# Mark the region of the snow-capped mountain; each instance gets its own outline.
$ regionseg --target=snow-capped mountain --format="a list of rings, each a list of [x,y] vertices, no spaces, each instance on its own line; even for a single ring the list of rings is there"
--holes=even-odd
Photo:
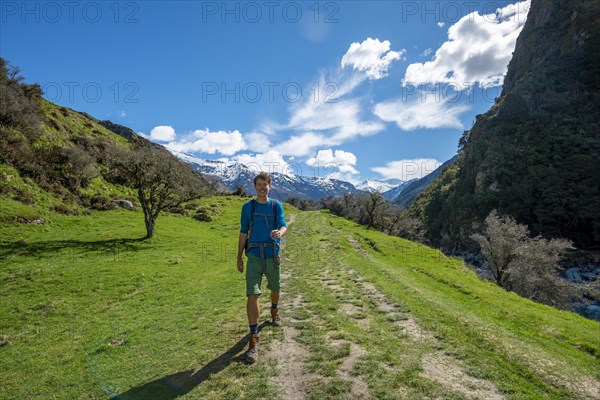
[[[290,197],[297,197],[317,200],[329,196],[340,196],[347,192],[353,193],[359,191],[353,184],[341,180],[317,177],[295,176],[274,172],[271,174],[272,182],[270,194],[274,199],[284,200]],[[215,160],[208,160],[196,157],[185,153],[169,150],[174,155],[198,172],[217,178],[230,190],[235,190],[239,184],[247,194],[256,195],[253,183],[253,179],[258,171],[238,162],[226,162]]]
[[[458,154],[446,161],[439,167],[435,170],[427,175],[419,179],[414,179],[410,181],[407,181],[398,194],[392,197],[387,198],[396,204],[400,205],[407,208],[412,204],[418,195],[428,187],[436,177],[440,175],[446,168],[456,162]]]
[[[404,183],[401,179],[391,178],[392,179],[381,180],[371,179],[367,179],[355,186],[357,189],[372,192],[376,192],[383,193],[388,191],[391,189],[396,188]]]
[[[397,186],[390,189],[382,193],[383,197],[392,202],[397,199],[400,195],[409,185],[418,180],[418,178],[414,178],[407,181],[401,181],[402,183]]]

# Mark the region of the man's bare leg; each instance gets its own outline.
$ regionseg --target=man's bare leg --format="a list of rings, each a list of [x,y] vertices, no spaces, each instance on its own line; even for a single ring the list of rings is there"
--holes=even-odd
[[[276,304],[278,304],[280,295],[280,292],[271,291],[271,295],[270,293],[271,299],[271,303]]]
[[[252,295],[248,295],[247,304],[247,313],[248,317],[249,325],[253,325],[258,324],[259,312],[259,295],[256,294]]]

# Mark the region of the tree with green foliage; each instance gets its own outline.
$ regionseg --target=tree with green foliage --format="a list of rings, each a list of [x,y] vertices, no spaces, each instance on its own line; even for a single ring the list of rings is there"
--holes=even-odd
[[[127,184],[137,190],[140,204],[143,209],[146,229],[146,238],[154,237],[156,221],[161,211],[167,208],[174,208],[185,202],[203,197],[213,189],[207,181],[199,174],[178,160],[165,150],[146,144],[134,144],[131,149],[120,148],[115,146],[110,153],[111,155],[109,162],[115,174],[123,178]]]

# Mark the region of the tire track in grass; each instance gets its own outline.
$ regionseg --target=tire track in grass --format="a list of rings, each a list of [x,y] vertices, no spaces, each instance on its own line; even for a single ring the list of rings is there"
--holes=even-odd
[[[359,358],[368,353],[361,346],[343,338],[335,337],[338,332],[333,328],[327,326],[323,319],[318,317],[318,311],[312,311],[309,302],[305,300],[302,290],[306,290],[303,271],[294,269],[295,263],[282,272],[282,286],[295,293],[289,297],[294,300],[282,309],[290,316],[283,319],[284,340],[274,341],[268,356],[277,360],[279,375],[272,378],[272,382],[278,387],[283,399],[336,398],[335,389],[339,384],[344,385],[343,398],[347,398],[368,400],[372,398],[369,393],[367,384],[355,373],[355,364]],[[325,279],[316,286],[326,285],[328,291],[335,292],[343,290],[329,274],[329,269],[320,272],[319,276]],[[289,232],[302,236],[311,234],[312,220],[302,226],[295,227]],[[303,255],[289,262],[306,262],[305,255],[316,248],[309,245],[302,249]],[[317,268],[329,264],[326,259],[318,259]],[[295,220],[295,215],[290,215],[288,226]],[[318,242],[317,250],[329,243]],[[333,367],[336,363],[340,363],[337,369]],[[328,366],[320,366],[321,361]],[[297,273],[299,278],[291,276]],[[296,265],[301,268],[306,265]],[[356,306],[356,312],[361,309]],[[307,283],[312,287],[312,283]]]
[[[300,332],[293,324],[300,321],[290,317],[283,321],[283,340],[274,340],[271,345],[267,358],[276,360],[279,374],[271,377],[271,381],[279,390],[283,399],[296,400],[302,400],[310,398],[308,389],[313,382],[320,377],[318,375],[307,371],[306,366],[307,361],[311,354],[309,349],[305,346],[299,343],[296,339]],[[303,307],[304,304],[301,296],[297,295],[290,304],[289,309],[289,314],[293,316],[293,312]]]
[[[439,350],[425,354],[421,361],[423,369],[420,375],[429,378],[454,391],[460,392],[469,399],[500,400],[505,398],[492,382],[468,375],[461,361],[454,358]],[[371,283],[363,279],[356,270],[348,269],[347,273],[369,298],[375,301],[379,310],[388,315],[388,320],[401,329],[406,336],[415,341],[434,344],[437,348],[439,344],[433,333],[425,330],[409,315],[402,315],[398,313],[398,306],[393,304],[385,295]],[[368,256],[368,252],[350,233],[347,238],[352,247],[364,256]]]
[[[265,359],[266,361],[273,360],[277,363],[278,374],[270,377],[271,382],[277,387],[282,399],[290,400],[303,400],[309,398],[309,389],[312,383],[319,379],[319,375],[308,371],[306,366],[311,354],[310,350],[296,339],[301,332],[295,325],[303,321],[292,317],[302,310],[307,311],[306,304],[301,294],[296,294],[290,302],[282,291],[281,311],[283,340],[273,339]],[[287,263],[284,258],[281,275],[282,288],[287,288],[291,283],[291,274],[286,267]],[[295,220],[296,214],[290,214],[287,222],[288,228]],[[282,254],[286,246],[287,238],[283,237]],[[310,312],[308,318],[312,318]]]

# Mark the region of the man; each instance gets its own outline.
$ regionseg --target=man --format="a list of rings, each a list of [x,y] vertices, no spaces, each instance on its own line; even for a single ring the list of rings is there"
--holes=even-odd
[[[282,203],[268,197],[271,183],[271,176],[265,172],[261,172],[254,179],[254,186],[258,197],[247,202],[242,207],[237,263],[237,268],[241,274],[244,269],[242,255],[248,240],[248,247],[246,251],[247,260],[246,278],[247,312],[250,330],[250,341],[246,357],[247,361],[251,363],[257,361],[259,338],[258,332],[259,300],[263,273],[267,278],[267,286],[270,290],[271,303],[271,323],[275,326],[279,326],[278,304],[280,295],[280,266],[279,247],[282,237],[287,230]],[[252,215],[252,202],[254,202],[254,215]],[[247,236],[250,229],[250,237]]]

